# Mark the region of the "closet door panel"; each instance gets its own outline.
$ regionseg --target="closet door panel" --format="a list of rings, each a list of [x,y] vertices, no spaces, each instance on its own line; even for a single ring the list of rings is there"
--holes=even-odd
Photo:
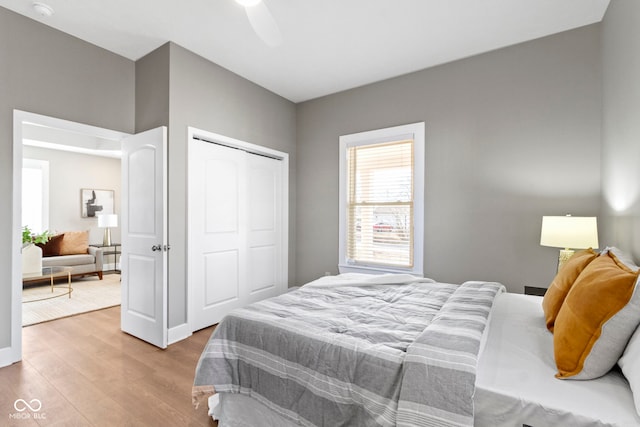
[[[238,222],[239,214],[238,210],[239,184],[239,176],[241,172],[241,166],[238,162],[239,159],[226,158],[224,159],[210,159],[205,162],[204,192],[205,210],[204,216],[205,230],[207,234],[225,233],[238,233]]]
[[[277,271],[277,267],[276,248],[272,245],[268,246],[254,247],[250,249],[249,256],[249,262],[251,266],[249,270],[249,289],[252,295],[258,292],[262,293],[268,291],[275,291],[278,276]]]
[[[204,257],[204,308],[206,309],[214,307],[221,303],[237,300],[240,298],[239,279],[239,255],[237,250],[209,252]]]

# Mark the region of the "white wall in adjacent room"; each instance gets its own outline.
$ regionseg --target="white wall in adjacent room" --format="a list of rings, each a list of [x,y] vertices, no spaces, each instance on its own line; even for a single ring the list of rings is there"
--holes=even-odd
[[[115,203],[114,208],[116,214],[120,215],[121,163],[119,159],[41,148],[25,146],[23,150],[23,158],[28,158],[49,161],[49,230],[57,232],[85,230],[90,230],[89,243],[101,243],[103,238],[103,230],[97,227],[97,218],[81,218],[81,188],[107,190],[114,190]],[[120,226],[111,230],[112,241],[120,243]]]

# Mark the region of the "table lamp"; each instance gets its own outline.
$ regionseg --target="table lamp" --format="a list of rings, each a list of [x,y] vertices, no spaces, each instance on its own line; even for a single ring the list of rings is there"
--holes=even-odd
[[[110,246],[112,245],[111,241],[111,237],[110,228],[117,227],[118,223],[118,218],[117,214],[102,214],[98,216],[98,228],[105,228],[104,232],[103,243],[104,246]]]
[[[559,255],[557,269],[559,270],[564,264],[574,253],[574,249],[598,248],[597,217],[576,217],[569,215],[565,216],[543,216],[540,241],[540,245],[545,246],[561,248]]]

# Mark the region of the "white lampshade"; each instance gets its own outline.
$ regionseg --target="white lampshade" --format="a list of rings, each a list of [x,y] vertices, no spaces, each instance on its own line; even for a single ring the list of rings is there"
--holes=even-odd
[[[592,248],[598,248],[597,217],[552,216],[543,216],[541,232],[540,245],[549,247],[581,249]]]
[[[100,228],[104,228],[117,227],[118,223],[118,218],[117,214],[100,214],[102,215],[98,215],[98,227]]]

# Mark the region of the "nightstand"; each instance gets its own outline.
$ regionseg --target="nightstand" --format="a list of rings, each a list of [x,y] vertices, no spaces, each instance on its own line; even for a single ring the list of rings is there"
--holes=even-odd
[[[524,294],[527,295],[544,296],[547,290],[547,288],[535,287],[529,286],[525,286],[524,289]]]

